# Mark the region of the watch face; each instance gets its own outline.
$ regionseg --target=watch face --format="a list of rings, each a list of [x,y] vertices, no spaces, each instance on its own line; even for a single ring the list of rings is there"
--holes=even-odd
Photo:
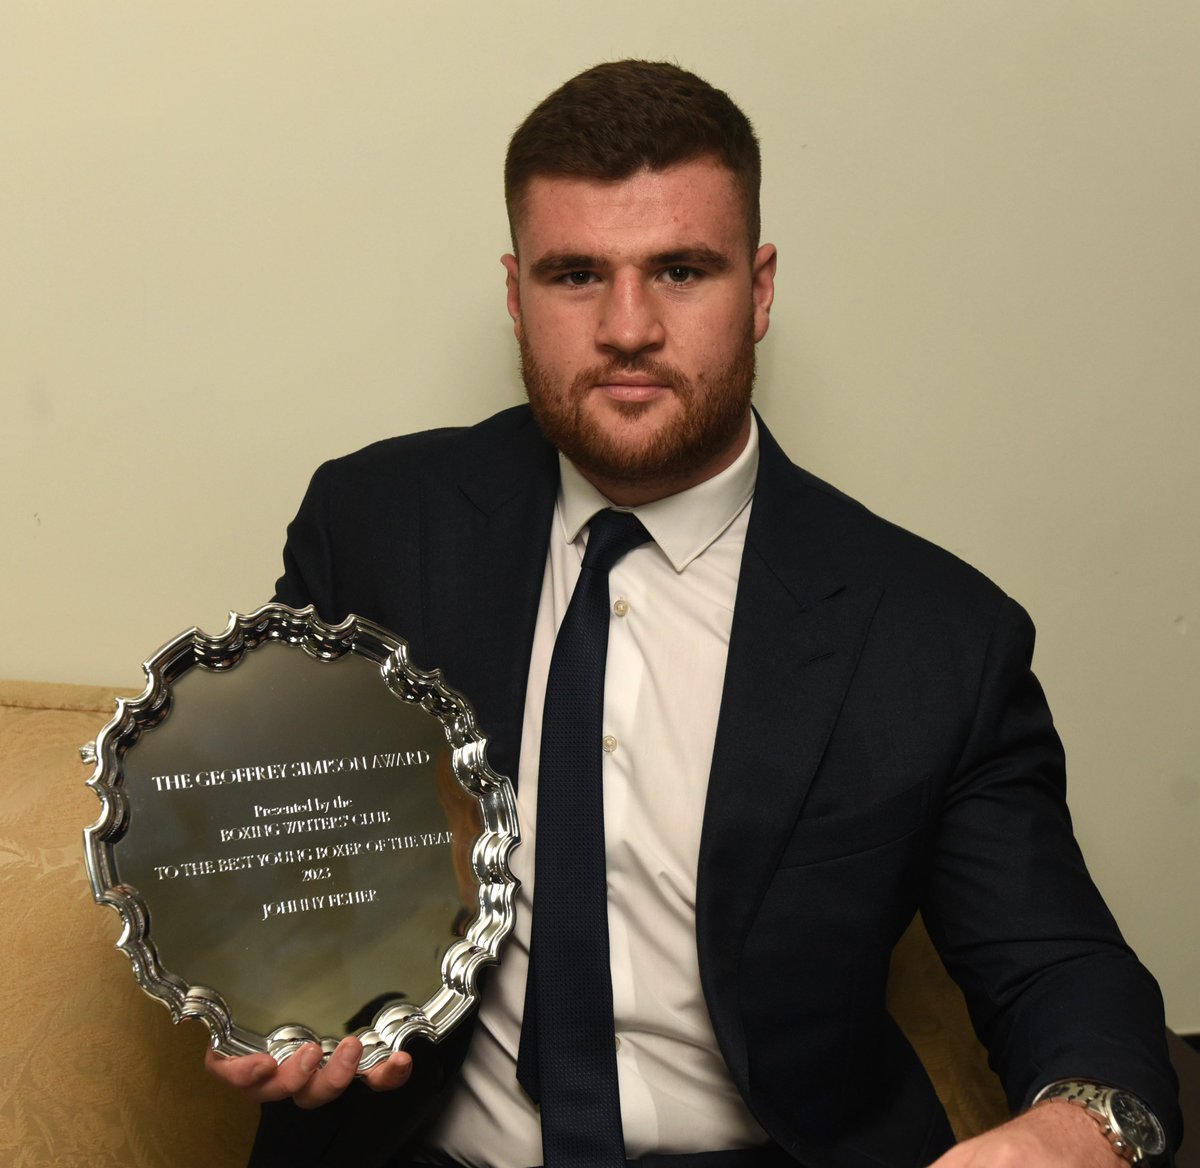
[[[1165,1150],[1165,1136],[1155,1116],[1136,1097],[1125,1092],[1117,1091],[1112,1094],[1109,1105],[1114,1119],[1123,1139],[1140,1150],[1145,1156],[1160,1156]]]

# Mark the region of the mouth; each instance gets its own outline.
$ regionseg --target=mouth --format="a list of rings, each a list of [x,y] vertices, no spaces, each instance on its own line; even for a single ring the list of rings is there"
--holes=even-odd
[[[618,402],[638,403],[651,401],[662,395],[672,391],[672,386],[651,376],[610,374],[594,384],[593,388],[611,400]]]

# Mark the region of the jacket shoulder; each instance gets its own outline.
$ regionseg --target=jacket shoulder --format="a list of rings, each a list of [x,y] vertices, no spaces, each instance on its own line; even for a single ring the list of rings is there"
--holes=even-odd
[[[776,546],[775,553],[801,570],[807,565],[820,564],[840,580],[881,586],[886,592],[937,604],[971,607],[993,613],[1005,598],[1004,591],[980,571],[946,549],[879,515],[857,500],[794,463],[772,442],[762,468],[755,509],[761,508],[762,530]]]
[[[492,416],[472,426],[438,428],[379,440],[351,453],[327,461],[318,468],[313,477],[314,485],[321,486],[362,482],[377,490],[381,479],[392,480],[398,484],[430,474],[448,477],[469,477],[478,467],[510,449],[513,443],[540,439],[527,406],[518,406]]]

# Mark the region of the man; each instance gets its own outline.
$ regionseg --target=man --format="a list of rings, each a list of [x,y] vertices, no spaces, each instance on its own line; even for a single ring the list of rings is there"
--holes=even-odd
[[[516,778],[524,842],[513,864],[523,883],[516,933],[485,990],[479,1016],[442,1046],[392,1056],[351,1086],[360,1044],[347,1038],[323,1068],[312,1048],[277,1066],[266,1056],[208,1061],[215,1074],[267,1104],[253,1163],[557,1165],[544,1044],[538,1109],[524,1071],[527,1030],[555,1024],[525,998],[527,962],[544,970],[536,891],[554,879],[537,864],[538,801],[549,807],[560,780],[544,764],[557,648],[586,549],[608,506],[632,510],[651,535],[607,570],[612,606],[603,699],[603,810],[610,965],[620,1148],[628,1158],[719,1168],[752,1164],[1116,1166],[1119,1154],[1086,1108],[1033,1097],[1056,1083],[1087,1079],[1127,1091],[1125,1138],[1149,1148],[1158,1122],[1177,1143],[1179,1123],[1157,988],[1121,940],[1071,840],[1059,744],[1029,663],[1033,633],[1025,613],[969,567],[882,521],[789,463],[750,407],[755,345],[766,334],[774,289],[775,247],[758,244],[759,150],[747,120],[724,94],[674,66],[621,61],[584,72],[547,98],[514,134],[505,169],[514,251],[502,261],[529,402],[472,428],[392,440],[321,468],[290,531],[278,597],[335,619],[356,611],[407,636],[415,662],[436,663],[475,702],[496,768]],[[1018,1118],[957,1148],[924,1073],[883,1006],[889,950],[918,909],[968,1001]]]

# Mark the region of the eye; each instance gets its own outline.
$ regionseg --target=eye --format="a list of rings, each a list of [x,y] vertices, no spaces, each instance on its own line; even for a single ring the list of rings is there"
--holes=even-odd
[[[569,286],[576,287],[582,287],[591,283],[595,277],[593,273],[581,270],[565,273],[560,277],[561,281]]]
[[[694,281],[701,275],[696,269],[678,265],[666,269],[664,274],[666,279],[669,283],[682,285]]]

